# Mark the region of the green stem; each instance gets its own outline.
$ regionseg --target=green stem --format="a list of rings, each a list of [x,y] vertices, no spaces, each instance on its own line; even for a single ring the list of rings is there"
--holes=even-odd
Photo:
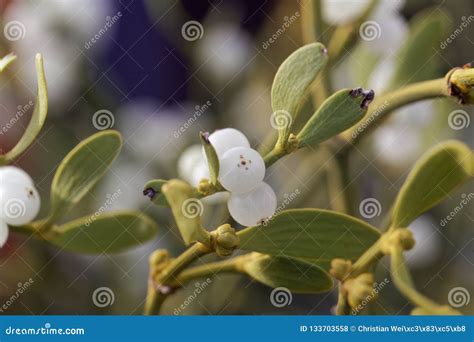
[[[265,165],[267,168],[274,164],[276,161],[286,155],[288,153],[283,149],[278,147],[278,145],[276,145],[264,158]]]
[[[159,274],[158,279],[153,279],[153,269],[150,270],[150,276],[148,290],[144,312],[147,315],[151,315],[158,314],[161,306],[169,293],[168,293],[159,288],[166,285],[172,280],[188,265],[202,256],[211,252],[211,249],[202,243],[196,243],[171,262],[169,266]]]
[[[432,300],[418,292],[414,287],[411,277],[407,268],[403,254],[403,246],[395,245],[390,248],[391,262],[391,272],[394,283],[398,290],[411,302],[416,306],[434,314],[458,314],[460,313],[446,306],[441,306]]]
[[[242,272],[241,265],[248,256],[247,254],[242,256],[230,259],[206,264],[188,269],[184,271],[178,276],[173,284],[180,287],[183,286],[190,281],[199,278],[203,278],[212,276],[216,274],[224,273],[229,272]]]
[[[354,264],[351,271],[350,276],[355,277],[365,272],[384,256],[381,250],[382,245],[385,234],[383,234],[375,243],[364,252]]]

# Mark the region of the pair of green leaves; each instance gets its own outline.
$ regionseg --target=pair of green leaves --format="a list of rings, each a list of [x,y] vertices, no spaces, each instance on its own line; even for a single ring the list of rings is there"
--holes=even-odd
[[[46,223],[53,224],[81,200],[95,185],[104,175],[121,150],[122,142],[121,136],[118,132],[111,130],[97,133],[79,143],[62,161],[55,174],[51,188],[51,211]],[[88,253],[107,253],[119,252],[142,243],[150,239],[156,234],[157,228],[156,224],[145,215],[139,212],[127,211],[119,211],[86,216],[60,226],[54,226],[49,241],[63,248],[77,252]]]
[[[327,62],[327,50],[321,43],[313,43],[304,46],[292,53],[282,64],[278,70],[272,85],[271,98],[275,124],[279,131],[278,145],[286,146],[295,118],[309,88]],[[346,130],[362,119],[373,96],[373,92],[366,92],[360,89],[343,89],[330,96],[312,116],[297,136],[300,146],[314,146]]]

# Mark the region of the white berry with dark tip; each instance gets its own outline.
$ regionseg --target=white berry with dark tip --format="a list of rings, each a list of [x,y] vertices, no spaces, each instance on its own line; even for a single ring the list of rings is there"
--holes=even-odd
[[[236,147],[229,150],[225,153],[220,161],[219,180],[223,187],[227,190],[234,193],[244,193],[250,191],[263,181],[265,174],[265,164],[263,159],[258,152],[250,148],[244,147]]]

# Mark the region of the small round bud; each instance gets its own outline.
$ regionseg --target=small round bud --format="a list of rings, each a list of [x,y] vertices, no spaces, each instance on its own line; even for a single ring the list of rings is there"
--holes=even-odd
[[[216,229],[216,231],[212,233],[214,244],[215,249],[216,253],[220,256],[227,256],[231,255],[234,250],[238,247],[239,243],[239,239],[236,234],[235,229],[228,224],[224,224]]]
[[[13,183],[9,182],[0,186],[0,219],[10,225],[17,226],[29,223],[37,216],[40,208],[40,198],[36,189],[32,186],[19,183]]]
[[[239,194],[231,193],[228,202],[228,209],[233,219],[243,226],[252,226],[261,224],[269,218],[275,213],[277,205],[277,198],[272,188],[267,183],[261,182],[258,186],[251,191],[243,194]]]
[[[352,266],[352,262],[349,260],[342,259],[338,258],[331,260],[331,265],[330,274],[335,278],[341,281],[346,278],[347,275],[351,272]]]
[[[369,273],[364,273],[353,279],[348,279],[344,284],[344,288],[348,295],[348,302],[352,308],[357,308],[364,300],[370,296],[374,298],[376,294],[373,290],[374,278],[373,274]]]
[[[240,194],[248,192],[256,187],[260,183],[262,182],[265,175],[265,164],[262,158],[258,152],[250,148],[244,147],[236,147],[229,150],[225,153],[220,161],[219,180],[223,187],[227,190],[233,193]]]

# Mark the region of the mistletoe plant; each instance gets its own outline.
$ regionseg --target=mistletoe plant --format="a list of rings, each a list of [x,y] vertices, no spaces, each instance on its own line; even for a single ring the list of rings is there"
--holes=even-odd
[[[0,217],[2,246],[7,238],[9,229],[15,232],[28,234],[66,250],[81,253],[108,253],[119,252],[152,239],[157,231],[157,225],[144,214],[134,211],[126,211],[110,212],[99,215],[88,215],[69,222],[61,222],[62,217],[86,195],[103,176],[120,151],[122,144],[121,134],[112,130],[99,132],[84,140],[68,153],[56,170],[51,187],[49,211],[45,218],[34,220],[40,208],[40,200],[33,181],[25,171],[9,165],[30,146],[39,133],[47,117],[48,103],[48,95],[42,57],[39,53],[36,57],[37,85],[38,89],[33,113],[30,122],[18,143],[8,152],[0,156],[0,192],[1,196]],[[0,72],[16,59],[13,55],[8,55],[0,61]]]
[[[416,46],[439,28],[437,16],[413,27],[413,34],[401,53],[400,65],[390,90],[376,97],[374,91],[361,88],[341,89],[332,93],[327,68],[340,60],[342,51],[351,49],[357,28],[373,8],[373,1],[362,16],[351,25],[335,28],[329,49],[319,42],[311,42],[293,52],[280,66],[274,78],[271,93],[272,121],[279,131],[271,149],[259,148],[260,153],[252,149],[244,135],[231,127],[211,133],[201,133],[201,143],[208,164],[207,175],[195,186],[179,179],[149,181],[144,187],[144,192],[156,205],[170,208],[187,249],[174,259],[166,250],[157,250],[150,256],[150,273],[145,314],[158,314],[165,299],[194,279],[210,277],[221,272],[242,273],[270,287],[285,287],[296,293],[319,293],[331,290],[334,278],[339,283],[337,314],[351,314],[370,295],[374,296],[375,266],[385,255],[391,258],[391,273],[395,286],[414,306],[413,314],[460,314],[449,306],[438,304],[416,291],[404,258],[404,252],[414,247],[415,241],[408,227],[413,220],[437,204],[474,175],[474,157],[470,148],[459,141],[445,141],[427,152],[413,167],[392,206],[388,227],[375,227],[351,215],[351,199],[346,190],[351,181],[348,177],[348,159],[354,146],[395,110],[417,101],[438,97],[452,98],[460,104],[472,104],[474,100],[474,69],[469,65],[451,70],[444,78],[417,82],[417,54],[426,54]],[[310,148],[317,152],[321,144],[327,147],[338,162],[341,188],[337,194],[344,198],[335,211],[313,208],[290,209],[275,213],[276,197],[272,189],[263,181],[265,170],[282,158],[303,148]],[[232,220],[212,230],[201,223],[202,201],[220,192],[230,192],[227,204]],[[307,95],[312,91],[317,109],[298,130],[295,123]],[[311,41],[320,34],[319,20],[313,17],[319,8],[303,11],[312,15],[304,21],[305,36]],[[191,266],[199,257],[215,253],[225,260]],[[231,222],[241,223],[245,228],[236,231]],[[312,6],[319,1],[302,1]]]

